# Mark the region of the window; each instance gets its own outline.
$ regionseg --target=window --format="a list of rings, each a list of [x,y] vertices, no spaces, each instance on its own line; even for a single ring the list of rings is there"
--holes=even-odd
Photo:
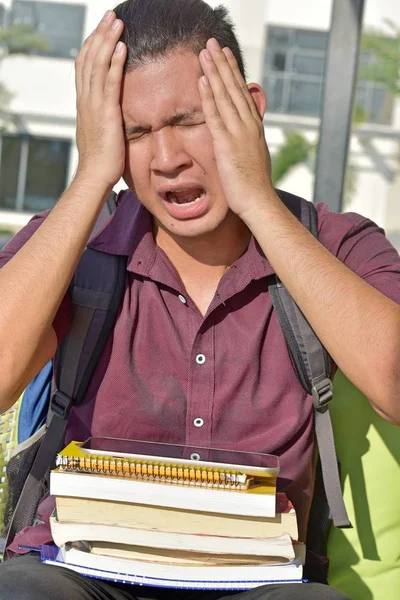
[[[0,158],[0,209],[26,211],[35,213],[52,207],[65,189],[71,143],[64,140],[37,138],[26,136],[3,136],[0,140],[1,147]]]
[[[263,84],[268,97],[268,108],[271,112],[310,116],[319,116],[321,111],[322,93],[328,38],[328,32],[320,31],[274,27],[268,27]],[[359,81],[357,88],[355,101],[366,115],[369,121],[379,123],[390,123],[392,114],[392,97],[382,85],[368,81]],[[360,58],[360,64],[373,63],[374,58],[370,53],[362,52]]]
[[[23,24],[31,26],[37,32],[49,43],[49,50],[45,51],[33,50],[32,54],[42,55],[65,58],[75,58],[78,53],[83,41],[83,31],[86,7],[79,5],[64,4],[53,2],[42,2],[30,0],[14,0],[11,13],[11,24]]]

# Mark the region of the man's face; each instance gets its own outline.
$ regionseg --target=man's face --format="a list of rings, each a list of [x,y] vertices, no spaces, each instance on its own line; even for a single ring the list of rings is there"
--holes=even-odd
[[[216,166],[211,135],[205,122],[197,83],[202,73],[198,57],[192,52],[185,50],[177,50],[137,68],[127,74],[124,79],[122,98],[122,110],[126,130],[127,150],[124,177],[125,181],[155,218],[160,228],[169,234],[188,237],[201,236],[216,230],[225,221],[229,211]]]

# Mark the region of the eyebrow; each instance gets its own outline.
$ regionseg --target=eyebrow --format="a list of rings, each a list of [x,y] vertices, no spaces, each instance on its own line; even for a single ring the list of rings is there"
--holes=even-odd
[[[172,126],[187,122],[200,115],[203,116],[203,111],[199,108],[192,109],[188,109],[184,111],[177,113],[162,122],[162,127]],[[135,134],[147,132],[151,130],[151,125],[126,125],[124,129],[125,131],[125,136],[128,137]]]

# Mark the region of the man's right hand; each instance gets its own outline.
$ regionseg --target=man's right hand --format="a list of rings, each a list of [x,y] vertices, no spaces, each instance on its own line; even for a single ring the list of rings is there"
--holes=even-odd
[[[77,126],[77,142],[80,156],[77,175],[50,213],[36,230],[0,270],[0,362],[2,369],[0,380],[0,413],[12,406],[30,381],[55,353],[58,342],[53,323],[102,206],[113,186],[123,174],[125,159],[125,145],[120,99],[123,70],[126,58],[126,46],[122,43],[121,52],[117,52],[117,44],[123,30],[123,23],[116,19],[115,13],[110,12],[85,43],[76,61],[76,77],[78,121]],[[69,314],[65,311],[63,316],[68,322]]]
[[[120,100],[123,72],[127,51],[124,43],[118,42],[123,30],[123,22],[117,19],[114,11],[107,11],[97,28],[85,41],[75,63],[77,103],[77,143],[79,154],[79,161],[77,175],[93,181],[98,185],[102,183],[108,188],[116,184],[124,172],[125,158],[125,143]]]

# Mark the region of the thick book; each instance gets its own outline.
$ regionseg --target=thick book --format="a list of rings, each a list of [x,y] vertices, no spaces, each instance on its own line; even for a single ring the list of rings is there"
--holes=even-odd
[[[109,438],[91,438],[84,443],[72,442],[57,456],[57,468],[50,473],[50,493],[55,496],[69,496],[154,505],[221,513],[267,517],[275,517],[275,502],[276,480],[279,469],[279,458],[269,455],[208,448],[197,449],[207,460],[194,460],[186,457],[200,455],[193,452],[189,454],[193,449],[185,446]]]
[[[261,538],[206,535],[200,532],[196,534],[189,534],[137,529],[110,525],[95,525],[83,523],[60,523],[53,515],[49,521],[54,542],[58,547],[70,542],[76,542],[84,540],[92,542],[92,550],[101,546],[96,542],[126,546],[126,552],[131,545],[142,547],[149,547],[166,551],[175,550],[218,555],[222,554],[242,556],[250,555],[264,557],[277,557],[281,563],[282,559],[293,560],[295,556],[292,541],[289,535],[283,535],[279,537]]]
[[[138,504],[61,496],[56,497],[57,517],[57,534],[63,542],[76,540],[74,526],[82,524],[86,533],[83,539],[100,539],[103,530],[98,530],[97,526],[103,527],[107,526],[117,528],[108,534],[119,537],[111,540],[118,542],[130,535],[130,529],[177,535],[182,534],[189,536],[217,536],[229,539],[233,538],[269,538],[289,534],[293,540],[298,540],[298,529],[296,515],[293,505],[282,492],[276,495],[276,516],[267,518],[231,515]],[[65,539],[69,534],[75,536],[70,540]]]
[[[147,562],[161,564],[201,566],[223,566],[236,565],[241,566],[250,565],[281,565],[292,562],[296,559],[304,566],[306,551],[305,543],[293,542],[288,535],[270,540],[268,552],[264,554],[247,554],[233,553],[232,548],[226,553],[212,553],[187,551],[183,549],[161,549],[148,546],[141,546],[111,543],[103,541],[93,542],[78,542],[72,546],[89,551],[94,554]]]
[[[71,547],[41,546],[41,562],[67,568],[91,577],[109,580],[117,582],[148,586],[187,589],[211,589],[244,590],[272,583],[300,583],[302,579],[302,566],[300,560],[278,565],[259,564],[255,565],[213,566],[188,566],[165,564],[135,560],[131,560],[98,555]]]

